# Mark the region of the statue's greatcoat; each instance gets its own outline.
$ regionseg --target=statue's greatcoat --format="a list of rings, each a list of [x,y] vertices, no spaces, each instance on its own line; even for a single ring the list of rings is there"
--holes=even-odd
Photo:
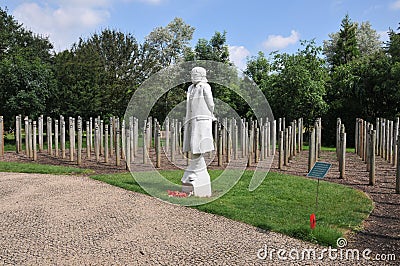
[[[188,88],[187,97],[186,116],[184,128],[183,152],[191,151],[194,154],[202,154],[214,150],[214,145],[212,133],[212,122],[214,118],[213,114],[214,108],[214,103],[210,85],[206,82],[203,81],[196,84],[193,84]]]

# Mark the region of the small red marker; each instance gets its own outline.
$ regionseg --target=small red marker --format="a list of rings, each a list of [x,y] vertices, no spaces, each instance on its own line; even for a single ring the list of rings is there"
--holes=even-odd
[[[310,227],[311,229],[315,229],[316,225],[316,217],[314,213],[310,215]]]

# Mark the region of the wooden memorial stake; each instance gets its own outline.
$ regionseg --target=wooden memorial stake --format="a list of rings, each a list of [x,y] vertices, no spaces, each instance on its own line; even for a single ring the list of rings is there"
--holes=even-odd
[[[156,168],[161,168],[161,132],[159,124],[157,122],[156,129],[155,140],[156,158]]]
[[[105,132],[104,135],[105,133],[104,144],[104,159],[105,163],[108,163],[109,161],[109,126],[107,123],[104,127]]]
[[[28,123],[29,125],[29,135],[28,133],[29,141],[29,158],[33,159],[33,132],[32,121],[30,118]]]
[[[292,123],[293,125],[292,121],[290,124],[292,125],[288,126],[288,154],[289,160],[290,162],[293,158],[293,141],[292,143],[293,138],[292,133],[293,135],[293,130]]]
[[[74,160],[74,141],[73,137],[74,133],[73,128],[74,128],[73,123],[73,121],[71,117],[69,119],[69,133],[70,149],[70,161],[73,162]]]
[[[130,163],[133,163],[134,161],[135,152],[134,151],[134,119],[131,115],[131,117],[129,117],[129,129],[130,141],[129,145],[130,153]]]
[[[170,130],[169,117],[166,117],[165,120],[164,125],[165,129],[164,127],[165,133],[165,153],[168,154],[169,152],[170,146],[169,148],[170,142]]]
[[[376,146],[375,151],[376,149],[376,155],[379,155],[380,151],[379,150],[380,129],[380,118],[376,118],[376,126],[375,124],[376,132]]]
[[[99,130],[100,132],[99,124],[95,122],[95,129],[94,140],[94,144],[95,154],[96,162],[99,162],[100,160],[100,135]]]
[[[312,168],[315,163],[315,128],[312,128],[310,132],[309,143],[309,148],[308,165],[308,171],[311,171]]]
[[[259,160],[259,128],[256,126],[255,125],[254,131],[255,135],[254,133],[254,162],[257,164]]]
[[[241,158],[245,158],[246,154],[246,124],[244,119],[241,119],[241,149],[242,153],[241,154]]]
[[[125,154],[127,149],[126,136],[126,127],[125,120],[122,120],[121,130],[122,150],[121,148],[122,154],[122,159],[126,159],[126,154]]]
[[[336,151],[337,159],[339,159],[340,155],[340,147],[339,149],[340,141],[341,125],[341,119],[339,118],[337,118],[336,131]]]
[[[100,155],[104,155],[104,121],[102,120],[100,120],[99,136],[100,138],[100,148],[99,153],[100,151]]]
[[[15,132],[16,146],[16,152],[17,154],[20,153],[21,149],[21,142],[20,135],[21,121],[19,116],[16,116],[16,128]]]
[[[392,163],[393,145],[393,121],[389,121],[389,133],[388,150],[388,162],[391,163]]]
[[[78,139],[77,156],[77,164],[80,165],[82,164],[82,121],[79,117],[77,124],[78,122],[77,129]]]
[[[62,158],[65,159],[66,157],[66,143],[65,143],[66,141],[65,120],[61,120],[61,150]]]
[[[131,142],[130,137],[130,128],[127,128],[129,129],[125,131],[126,137],[126,149],[125,153],[126,167],[127,170],[130,170],[131,159],[131,155],[130,142]]]
[[[3,116],[0,116],[0,156],[3,157],[4,155],[4,127]]]
[[[297,121],[295,120],[293,120],[292,125],[292,155],[293,157],[297,155]]]
[[[90,159],[91,158],[91,154],[90,139],[90,128],[89,121],[86,121],[86,147],[87,159]]]
[[[369,151],[370,157],[370,162],[369,181],[369,185],[374,185],[375,183],[375,158],[376,150],[375,152],[376,146],[376,130],[371,130],[370,143],[370,153]]]
[[[400,194],[400,135],[398,135],[397,138],[397,159],[396,176],[396,193],[399,194]]]
[[[264,160],[264,159],[266,156],[266,136],[265,138],[266,132],[266,126],[260,123],[260,160]]]
[[[109,140],[110,148],[110,156],[113,156],[114,152],[114,131],[115,125],[114,118],[112,117],[110,117],[110,123],[109,127],[110,125],[109,132],[110,136]]]
[[[132,158],[133,160],[134,156],[137,156],[138,146],[139,127],[139,123],[137,118],[135,116],[133,119],[133,134],[134,138],[133,143],[134,147],[133,148],[133,153]]]
[[[278,150],[279,154],[279,169],[283,169],[284,163],[284,131],[279,131],[279,138],[278,142],[279,148]]]
[[[175,135],[176,133],[175,128],[175,124],[173,123],[171,123],[171,147],[170,151],[171,161],[173,164],[175,161],[175,154],[176,148],[175,150],[176,144],[176,139]]]
[[[54,130],[54,139],[55,153],[55,157],[58,157],[59,155],[59,122],[60,121],[56,120],[53,122],[55,123]]]
[[[272,155],[275,155],[276,151],[276,139],[277,137],[276,132],[277,134],[276,127],[276,120],[273,120],[272,123],[271,138],[272,142],[271,140],[272,150]]]
[[[145,122],[143,132],[143,164],[147,164],[147,144],[148,146],[147,141],[148,143],[147,136],[147,127],[146,123],[147,125],[146,119]]]
[[[235,122],[234,129],[234,146],[233,144],[234,148],[233,147],[234,151],[234,160],[237,160],[238,159],[239,149],[238,145],[239,143],[238,136],[239,138],[238,127],[238,126]]]
[[[52,157],[54,153],[53,148],[53,133],[52,128],[53,130],[52,122],[52,118],[50,117],[48,118],[49,126],[49,133],[48,131],[49,137],[49,141],[48,145],[49,153]]]
[[[390,129],[390,124],[389,120],[386,120],[386,126],[385,130],[386,128],[385,139],[385,160],[388,161],[389,157],[389,153],[390,139],[389,135]]]
[[[320,155],[319,154],[319,126],[318,119],[317,119],[314,124],[315,132],[315,147],[314,145],[315,151],[315,161],[317,161],[317,159],[318,159]]]
[[[355,153],[358,154],[359,154],[359,118],[356,118],[355,129],[355,137],[354,141],[355,145]],[[339,143],[339,139],[340,139],[338,135],[337,134],[336,146],[337,144],[337,158],[339,159],[338,147]],[[338,134],[338,132],[336,133]]]
[[[345,177],[345,173],[346,157],[345,159],[346,153],[346,138],[345,127],[343,123],[341,126],[340,142],[341,142],[340,152],[341,150],[340,162],[341,160],[340,166],[340,170],[339,168],[340,174],[340,178],[344,178]]]
[[[117,124],[116,135],[116,143],[115,141],[116,147],[116,153],[115,151],[116,157],[116,166],[120,166],[121,164],[121,159],[120,142],[120,131],[118,123],[119,124],[118,122]]]
[[[289,160],[289,130],[288,128],[284,128],[285,135],[284,138],[284,166],[288,166]]]
[[[29,118],[26,116],[24,120],[25,124],[25,148],[26,156],[30,157],[29,152]]]
[[[399,117],[396,117],[396,120],[394,125],[393,134],[393,155],[392,166],[396,167],[397,163],[397,143],[399,131]]]
[[[265,135],[266,142],[266,146],[265,157],[271,157],[269,156],[273,155],[273,150],[271,153],[271,122],[267,122],[265,130],[266,130],[266,137]],[[274,149],[273,147],[272,150]]]
[[[33,121],[33,160],[36,161],[37,159],[37,145],[36,141],[37,135],[37,122],[35,121]]]
[[[43,115],[42,115],[38,117],[38,136],[39,148],[39,152],[42,152],[43,148]]]
[[[223,140],[221,124],[218,127],[218,145],[217,152],[218,162],[218,166],[222,166],[223,162],[222,163],[223,157],[222,151],[223,149]]]
[[[366,145],[366,149],[367,153],[366,158],[366,168],[369,173],[370,167],[370,146],[371,140],[370,142],[371,132],[371,124],[369,123],[367,123],[367,130]]]

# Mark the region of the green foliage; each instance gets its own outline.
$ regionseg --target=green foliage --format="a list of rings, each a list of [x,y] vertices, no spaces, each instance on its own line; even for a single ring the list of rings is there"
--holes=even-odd
[[[48,114],[50,99],[56,89],[56,84],[53,73],[51,69],[52,55],[49,53],[52,46],[47,39],[36,35],[30,31],[26,30],[11,16],[7,14],[7,10],[0,9],[0,103],[0,113],[4,116],[7,127],[11,126],[11,122],[16,114],[30,115],[36,117],[40,114]]]
[[[341,27],[337,41],[333,49],[333,53],[332,61],[330,62],[333,67],[339,66],[348,63],[352,60],[358,57],[360,53],[358,47],[356,34],[357,30],[357,24],[352,22],[351,22],[350,18],[348,14],[346,14],[345,18],[342,20]]]
[[[54,70],[57,77],[59,90],[55,97],[63,100],[58,112],[66,116],[82,116],[85,118],[99,115],[106,116],[113,115],[122,116],[124,113],[129,100],[138,85],[138,81],[143,79],[140,69],[140,63],[141,53],[140,48],[134,36],[113,30],[105,29],[99,34],[94,34],[87,40],[80,39],[78,43],[74,45],[70,51],[65,51],[58,53],[55,59]],[[53,110],[58,110],[55,105]]]
[[[151,73],[155,73],[161,69],[181,60],[185,50],[189,48],[188,44],[191,39],[195,29],[186,23],[180,18],[175,18],[165,27],[159,27],[154,29],[146,38],[143,47],[146,62],[147,61],[152,62],[153,69]]]
[[[372,55],[383,50],[379,35],[376,30],[374,30],[368,21],[360,24],[354,22],[352,26],[355,31],[355,35],[356,45],[358,50],[361,57],[366,56]],[[326,57],[326,61],[333,67],[335,58],[339,49],[343,49],[345,47],[339,48],[339,39],[343,37],[346,28],[342,28],[341,31],[329,34],[329,40],[325,40],[323,46],[323,53]],[[347,15],[344,20],[346,22],[347,28],[349,27],[348,23],[351,23]],[[342,39],[341,43],[342,45],[347,42]],[[350,40],[354,43],[354,38]]]
[[[389,37],[389,41],[387,44],[386,49],[388,53],[391,57],[394,62],[396,62],[400,61],[400,34],[395,32],[393,29],[389,29],[389,33],[388,31]],[[400,28],[399,26],[398,31]]]
[[[315,118],[324,115],[327,109],[327,105],[324,99],[326,82],[328,79],[328,74],[327,70],[324,66],[325,62],[320,56],[321,48],[316,46],[314,41],[302,41],[303,49],[292,55],[284,53],[282,54],[274,53],[270,63],[261,52],[258,57],[253,58],[249,61],[246,73],[253,77],[258,85],[263,91],[270,104],[275,117],[285,117],[290,120],[304,117],[306,125],[312,124]]]
[[[187,24],[180,18],[176,18],[165,27],[159,27],[154,29],[146,38],[142,48],[143,57],[142,64],[146,67],[141,70],[145,72],[147,77],[174,63],[184,60],[184,53],[189,49],[189,42],[192,38],[195,28]],[[160,98],[151,111],[150,115],[156,118],[160,121],[164,121],[167,114],[179,103],[186,99],[186,85],[181,85],[168,91]]]

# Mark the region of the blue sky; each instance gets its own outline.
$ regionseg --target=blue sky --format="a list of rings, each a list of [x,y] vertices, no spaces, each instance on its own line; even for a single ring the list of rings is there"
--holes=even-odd
[[[256,55],[259,50],[268,53],[275,50],[291,53],[300,48],[300,40],[310,40],[314,38],[318,45],[322,45],[323,41],[329,39],[328,34],[339,30],[342,18],[348,13],[353,22],[362,22],[369,21],[374,29],[380,34],[382,40],[387,40],[387,32],[389,28],[397,29],[400,21],[400,0],[284,0],[264,1],[260,0],[236,1],[208,0],[34,0],[27,1],[18,0],[1,0],[0,4],[2,8],[7,7],[10,13],[32,31],[42,34],[47,35],[57,51],[70,48],[73,43],[77,41],[79,37],[87,38],[93,33],[108,28],[133,33],[139,42],[156,27],[167,25],[175,17],[180,17],[188,24],[196,28],[194,35],[193,46],[199,38],[209,39],[217,31],[227,31],[227,42],[230,48],[231,58],[241,69],[245,66],[246,57]]]

